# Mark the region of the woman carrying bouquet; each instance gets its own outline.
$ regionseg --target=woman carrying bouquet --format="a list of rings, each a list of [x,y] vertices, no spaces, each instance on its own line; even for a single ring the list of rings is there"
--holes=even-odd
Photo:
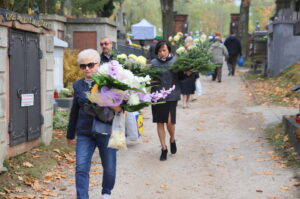
[[[115,183],[116,171],[116,149],[108,148],[109,135],[91,133],[92,125],[94,117],[87,113],[84,108],[88,101],[86,94],[94,84],[94,82],[91,78],[91,75],[96,73],[100,62],[100,57],[97,51],[92,49],[88,49],[81,51],[78,55],[78,62],[85,77],[77,81],[73,84],[74,94],[73,104],[70,115],[70,119],[67,132],[67,141],[68,145],[73,145],[75,136],[77,136],[76,149],[76,183],[77,199],[88,199],[89,197],[88,191],[89,185],[89,172],[90,170],[92,157],[96,147],[98,147],[103,168],[102,191],[102,199],[109,199],[110,195]],[[100,122],[103,133],[110,134],[112,129],[112,123]],[[114,107],[109,107],[109,110],[112,110],[116,112],[121,112],[122,109],[118,106]]]
[[[163,161],[167,159],[167,155],[168,151],[166,143],[166,138],[165,125],[167,129],[170,136],[170,143],[171,153],[174,154],[178,151],[177,150],[175,139],[176,110],[178,100],[180,100],[179,75],[169,71],[169,67],[175,62],[175,57],[171,53],[171,47],[169,43],[165,41],[159,41],[156,46],[155,53],[158,57],[151,61],[152,67],[159,68],[163,70],[160,74],[160,81],[156,85],[152,87],[152,91],[158,91],[164,88],[169,89],[175,85],[175,90],[163,100],[161,101],[166,101],[166,103],[154,105],[152,107],[153,122],[157,124],[157,130],[161,145],[161,153],[160,160]]]
[[[183,79],[180,83],[181,89],[181,93],[183,96],[183,108],[186,108],[190,106],[190,101],[191,95],[193,95],[194,94],[196,89],[195,84],[197,78],[199,78],[199,74],[194,72],[187,71],[185,72],[184,73],[184,81]],[[193,44],[193,38],[190,36],[185,39],[184,47],[187,51]]]

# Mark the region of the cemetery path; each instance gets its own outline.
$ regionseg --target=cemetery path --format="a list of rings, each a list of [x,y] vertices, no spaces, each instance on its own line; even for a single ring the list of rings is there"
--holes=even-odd
[[[300,192],[294,185],[293,179],[295,175],[294,171],[278,160],[272,148],[265,138],[262,128],[266,119],[252,102],[251,97],[239,76],[229,77],[224,67],[222,83],[212,82],[210,77],[201,77],[204,94],[187,109],[183,109],[180,103],[178,107],[176,131],[178,150],[177,155],[168,155],[168,160],[163,162],[159,161],[160,150],[156,127],[152,122],[150,109],[145,110],[145,133],[136,143],[132,142],[128,144],[128,149],[118,151],[118,163],[116,184],[112,194],[113,199],[193,199],[291,199],[300,198]],[[90,199],[99,199],[101,190],[101,165],[96,151],[92,169],[90,189]],[[65,187],[57,190],[58,196],[54,198],[75,198],[74,175],[74,170],[69,170],[67,174],[69,177],[55,187]]]

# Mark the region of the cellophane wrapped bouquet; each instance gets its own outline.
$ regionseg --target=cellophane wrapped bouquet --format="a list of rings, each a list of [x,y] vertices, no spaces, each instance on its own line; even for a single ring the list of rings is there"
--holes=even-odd
[[[165,98],[175,89],[175,86],[166,90],[167,89],[163,89],[154,93],[149,93],[147,88],[150,84],[151,79],[148,75],[144,77],[140,77],[135,75],[129,70],[123,68],[121,64],[117,61],[111,61],[100,66],[98,70],[97,74],[92,75],[92,79],[96,82],[95,83],[90,92],[86,93],[88,98],[91,103],[95,103],[99,106],[107,107],[112,106],[120,106],[126,111],[131,112],[138,111],[145,107],[153,104],[164,103],[158,101]],[[117,113],[113,121],[113,125],[112,132],[108,146],[111,148],[120,149],[126,148],[125,136],[124,127],[124,123],[123,114]]]
[[[87,93],[88,98],[92,103],[96,103],[97,105],[106,107],[109,106],[120,106],[126,111],[131,112],[138,111],[143,108],[150,105],[164,102],[158,102],[159,100],[164,99],[175,89],[175,85],[167,90],[163,88],[160,92],[151,93],[147,91],[147,87],[150,86],[151,79],[149,75],[142,77],[134,75],[130,70],[123,68],[119,62],[115,60],[104,64],[99,67],[98,73],[92,76],[92,78],[95,82],[95,84],[89,93]]]

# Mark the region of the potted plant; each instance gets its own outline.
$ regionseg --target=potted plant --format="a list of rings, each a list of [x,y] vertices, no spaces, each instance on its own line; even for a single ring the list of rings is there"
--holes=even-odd
[[[71,109],[72,105],[73,97],[73,89],[71,88],[63,88],[57,93],[56,91],[55,96],[58,98],[55,98],[56,103],[58,107],[64,108]]]

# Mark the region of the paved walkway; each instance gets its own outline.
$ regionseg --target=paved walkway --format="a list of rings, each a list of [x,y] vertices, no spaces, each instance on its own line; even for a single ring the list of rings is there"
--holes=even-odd
[[[156,127],[151,121],[151,113],[148,108],[145,114],[149,119],[145,119],[145,132],[138,142],[129,144],[127,150],[118,151],[118,163],[117,180],[112,199],[293,199],[300,198],[300,190],[293,186],[295,174],[292,169],[286,167],[282,162],[278,160],[272,148],[264,138],[263,126],[272,122],[280,121],[283,113],[269,107],[262,107],[253,105],[250,95],[238,76],[232,77],[227,77],[227,71],[224,67],[222,83],[212,82],[210,77],[201,77],[204,93],[189,109],[182,109],[180,103],[178,109],[176,131],[176,136],[179,152],[175,155],[169,155],[167,161],[163,162],[159,161],[160,150]],[[99,199],[101,190],[101,167],[98,156],[95,156],[91,179],[90,194],[90,199]],[[73,171],[69,170],[69,177],[59,186],[64,187],[57,198],[67,199],[75,197],[75,193]],[[283,114],[294,114],[296,110],[292,109]]]

